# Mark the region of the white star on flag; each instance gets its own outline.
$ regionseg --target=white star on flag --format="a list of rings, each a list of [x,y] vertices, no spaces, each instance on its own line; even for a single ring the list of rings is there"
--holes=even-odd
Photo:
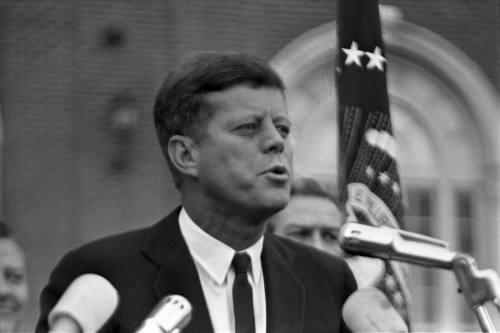
[[[378,178],[380,182],[380,183],[384,185],[388,183],[390,179],[390,178],[386,172],[383,172],[379,173],[379,174]]]
[[[365,52],[365,53],[370,59],[367,65],[367,69],[371,69],[375,67],[381,71],[383,71],[383,62],[387,62],[386,61],[385,57],[382,56],[381,50],[379,47],[375,47],[374,51],[373,53],[369,52]]]
[[[366,175],[370,178],[373,178],[374,174],[374,171],[372,167],[371,166],[367,166],[365,170]]]
[[[345,61],[345,65],[350,65],[355,62],[357,66],[361,67],[361,62],[360,57],[364,55],[365,53],[364,51],[360,51],[358,47],[358,44],[354,41],[353,41],[350,48],[349,49],[343,48],[342,49],[345,54],[347,54],[346,60]]]
[[[393,191],[395,194],[399,194],[400,193],[400,189],[399,185],[395,182],[394,182],[391,187]]]

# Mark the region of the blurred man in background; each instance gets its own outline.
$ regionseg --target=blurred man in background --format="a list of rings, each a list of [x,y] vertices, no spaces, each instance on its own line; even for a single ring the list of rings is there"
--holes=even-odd
[[[297,177],[292,186],[292,196],[288,206],[269,219],[268,230],[272,233],[290,238],[317,248],[337,256],[346,257],[349,265],[355,276],[359,290],[352,295],[357,298],[355,306],[364,308],[375,326],[364,327],[364,330],[375,331],[400,331],[407,326],[403,321],[407,321],[407,309],[404,297],[398,289],[393,277],[386,272],[384,262],[378,259],[346,255],[340,246],[338,238],[340,229],[345,220],[345,214],[335,194],[334,186],[328,186],[326,182],[307,177]]]
[[[269,224],[269,230],[279,235],[286,236],[301,242],[315,247],[335,255],[344,255],[337,238],[344,219],[344,217],[340,209],[340,205],[335,197],[329,194],[327,189],[318,182],[312,178],[300,177],[293,182],[291,201],[287,208],[274,215]]]
[[[19,244],[13,239],[9,226],[0,220],[0,333],[8,333],[15,332],[23,316],[25,305],[28,299],[28,288],[26,275],[26,264],[23,251]]]

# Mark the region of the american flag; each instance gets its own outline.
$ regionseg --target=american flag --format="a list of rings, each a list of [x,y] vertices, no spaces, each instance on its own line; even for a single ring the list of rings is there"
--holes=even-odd
[[[338,112],[339,136],[339,182],[341,197],[346,206],[348,216],[347,220],[378,226],[383,225],[398,228],[403,221],[403,206],[401,186],[395,156],[396,145],[392,130],[386,79],[387,62],[383,45],[378,4],[376,0],[338,0],[338,54],[336,71],[339,107]],[[409,325],[408,310],[409,294],[400,264],[387,261],[385,278],[379,286]],[[399,299],[395,299],[393,293],[385,287],[389,278],[395,281]]]

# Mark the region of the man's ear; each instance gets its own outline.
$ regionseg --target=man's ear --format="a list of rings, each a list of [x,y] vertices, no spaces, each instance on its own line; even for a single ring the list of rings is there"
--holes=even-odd
[[[178,171],[185,175],[193,177],[198,177],[197,158],[197,146],[193,139],[189,137],[180,135],[174,135],[169,138],[168,144],[168,151],[169,157],[172,163]]]

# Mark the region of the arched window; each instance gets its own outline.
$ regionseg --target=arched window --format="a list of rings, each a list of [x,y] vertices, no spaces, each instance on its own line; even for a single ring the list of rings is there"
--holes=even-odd
[[[404,21],[398,16],[386,17],[382,14],[384,39],[388,61],[388,84],[393,127],[398,148],[398,160],[406,206],[404,229],[429,235],[447,241],[453,250],[472,254],[477,260],[480,268],[499,268],[498,244],[500,225],[500,144],[498,133],[500,118],[498,96],[486,77],[466,55],[441,37],[427,30]],[[336,23],[330,22],[301,35],[284,48],[273,58],[272,63],[284,78],[288,91],[288,102],[293,125],[292,138],[295,150],[295,169],[298,174],[313,174],[334,180],[337,176],[337,113],[336,88],[334,72],[336,53]],[[477,327],[461,295],[457,294],[457,283],[452,272],[413,266],[410,283],[414,300],[413,313],[416,330],[473,330]]]

